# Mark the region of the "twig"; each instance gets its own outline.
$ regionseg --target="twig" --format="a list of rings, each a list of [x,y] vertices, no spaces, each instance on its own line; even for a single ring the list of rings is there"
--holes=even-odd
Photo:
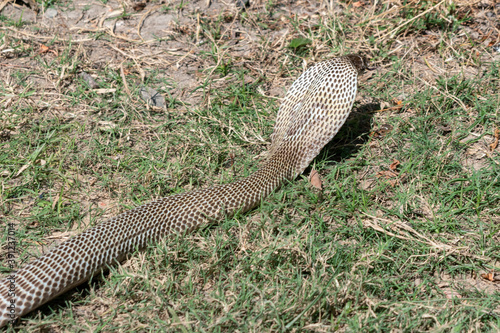
[[[373,221],[382,220],[387,222],[393,225],[399,229],[402,229],[408,232],[417,236],[419,238],[411,238],[397,234],[392,233],[384,229],[377,224],[369,222],[367,225],[378,231],[385,233],[391,236],[405,240],[412,240],[420,242],[426,244],[435,248],[449,250],[453,249],[453,247],[449,245],[441,243],[436,242],[423,235],[419,233],[409,226],[405,224],[398,221],[392,221],[383,219],[367,214],[363,212],[363,214],[373,219]]]
[[[15,1],[13,0],[5,0],[1,3],[0,4],[0,11],[2,11],[2,10],[8,3],[13,2]]]
[[[50,37],[40,36],[35,35],[22,31],[9,27],[0,27],[0,30],[9,30],[17,33],[22,34],[31,38],[42,40],[54,40],[54,36]],[[95,39],[83,39],[79,40],[65,39],[57,39],[57,41],[69,42],[74,43],[79,43],[92,41]]]
[[[123,62],[121,63],[120,64],[120,72],[124,87],[125,90],[131,101],[133,100],[132,97],[131,93],[128,87],[127,81],[125,75],[123,66]]]
[[[446,0],[443,0],[437,4],[436,5],[421,13],[409,20],[401,24],[397,27],[392,30],[381,37],[379,38],[382,39],[388,36],[390,34],[392,39],[394,37],[394,33],[396,32],[402,27],[412,22],[422,16],[433,10],[442,4]]]
[[[157,5],[148,10],[147,12],[143,14],[137,26],[137,33],[139,37],[142,41],[144,41],[143,37],[141,35],[140,31],[142,27],[144,21],[150,13],[161,7],[161,5]]]
[[[432,88],[438,92],[443,94],[448,97],[452,99],[456,102],[461,105],[464,110],[466,111],[470,110],[467,107],[461,100],[454,96],[444,91],[439,90],[438,88],[432,85],[421,78],[420,77],[416,77],[425,84]]]

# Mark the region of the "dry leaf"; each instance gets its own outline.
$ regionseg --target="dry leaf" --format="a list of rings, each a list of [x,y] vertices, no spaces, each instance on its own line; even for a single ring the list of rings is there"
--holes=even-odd
[[[489,145],[491,151],[495,150],[498,146],[500,134],[500,130],[497,128],[496,127],[494,134],[494,142]]]
[[[377,178],[383,178],[388,179],[392,178],[397,177],[397,174],[393,172],[388,170],[383,170],[385,171],[379,171],[377,174]]]
[[[47,46],[43,44],[40,44],[39,51],[41,53],[45,53],[50,52],[54,54],[55,56],[59,56],[58,55],[56,51],[51,49]]]
[[[375,138],[380,138],[384,136],[388,133],[393,129],[393,126],[392,126],[388,124],[383,124],[385,125],[380,126],[377,130],[370,133],[370,137],[371,136]]]
[[[104,88],[100,89],[93,89],[94,92],[98,94],[102,94],[113,93],[117,90],[115,88],[111,88],[107,89]]]
[[[398,184],[398,180],[396,179],[391,179],[393,180],[388,180],[388,183],[392,186],[390,187],[394,187]]]
[[[223,167],[227,169],[233,166],[235,161],[235,157],[236,157],[234,153],[230,153],[227,160],[223,162]]]
[[[310,176],[310,182],[312,186],[320,190],[321,192],[322,188],[322,182],[317,171],[313,169],[312,170]]]
[[[394,187],[398,184],[398,180],[397,178],[399,174],[396,170],[398,166],[401,163],[397,160],[395,158],[391,164],[390,163],[389,170],[381,171],[377,173],[377,178],[383,178],[387,179],[389,184],[393,187]]]
[[[118,125],[110,121],[101,121],[98,123],[100,131],[109,131],[114,130],[117,126]]]
[[[364,6],[363,2],[359,1],[353,3],[353,7],[357,8],[362,7]]]
[[[139,2],[141,3],[137,3],[132,6],[135,11],[141,11],[146,7],[146,3],[144,2]]]
[[[55,208],[58,202],[59,202],[60,196],[61,195],[57,194],[54,199],[52,205],[52,210],[55,210]]]
[[[31,228],[38,228],[40,225],[38,221],[34,221],[30,223],[29,223],[28,227]]]
[[[46,46],[42,44],[40,44],[40,53],[45,53],[49,51],[50,50],[49,47]]]
[[[484,274],[481,274],[481,277],[486,280],[493,282],[499,282],[500,280],[500,274],[495,274],[492,270],[492,272]]]
[[[481,277],[486,280],[494,282],[492,281],[494,281],[493,278],[493,273],[491,272],[486,274],[481,274]]]
[[[402,103],[400,104],[395,106],[389,107],[386,108],[382,107],[382,103],[381,105],[381,109],[376,112],[381,112],[393,110],[397,110],[401,109],[404,105]]]
[[[17,177],[25,170],[30,166],[30,163],[26,163],[28,164],[23,165],[18,171],[14,177],[15,178]]]
[[[462,296],[455,290],[447,286],[442,286],[441,289],[447,299],[462,298]]]
[[[394,171],[398,168],[396,167],[401,163],[398,160],[394,159],[393,163],[390,164],[389,169],[393,171]]]
[[[384,101],[380,102],[380,109],[383,110],[384,110],[389,107],[390,104],[387,102]]]
[[[378,178],[382,178],[387,179],[389,184],[393,187],[397,186],[398,180],[396,177],[398,176],[398,174],[392,171],[388,170],[384,170],[377,173],[376,177]]]

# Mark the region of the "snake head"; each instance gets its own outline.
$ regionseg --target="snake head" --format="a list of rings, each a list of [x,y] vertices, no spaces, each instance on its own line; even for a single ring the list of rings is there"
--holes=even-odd
[[[368,67],[368,63],[369,61],[365,56],[358,54],[352,54],[344,56],[352,63],[352,64],[356,69],[358,73],[358,75],[362,74],[365,70],[369,70],[372,69]]]

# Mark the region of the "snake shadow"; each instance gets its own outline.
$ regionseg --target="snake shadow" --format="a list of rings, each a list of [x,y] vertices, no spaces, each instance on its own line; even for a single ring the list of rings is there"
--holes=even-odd
[[[369,135],[372,130],[372,120],[374,113],[373,111],[380,110],[380,103],[370,103],[356,106],[337,135],[326,145],[315,159],[327,159],[329,164],[338,163],[355,155],[359,150],[361,146],[369,140]],[[100,288],[102,284],[102,278],[106,279],[109,274],[109,270],[103,271],[89,281],[85,282],[78,286],[69,290],[52,300],[46,303],[25,317],[37,316],[40,312],[44,318],[58,311],[69,307],[68,303],[77,303],[91,295],[91,291],[97,292]],[[311,165],[303,172],[307,175],[311,173]]]
[[[23,328],[22,319],[26,319],[35,318],[40,316],[43,318],[50,318],[51,315],[59,316],[65,314],[59,311],[64,311],[72,308],[76,305],[81,304],[93,293],[97,293],[102,285],[104,285],[103,281],[107,279],[110,273],[109,269],[106,269],[102,272],[97,274],[90,280],[70,289],[27,314],[18,319],[14,328],[18,330]],[[49,326],[41,329],[37,332],[52,332]],[[88,309],[89,313],[93,311]]]

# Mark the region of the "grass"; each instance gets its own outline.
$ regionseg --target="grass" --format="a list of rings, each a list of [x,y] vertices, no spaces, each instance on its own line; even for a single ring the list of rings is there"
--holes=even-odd
[[[67,293],[20,320],[18,330],[80,331],[285,332],[314,331],[491,332],[500,330],[500,285],[481,277],[486,273],[499,274],[500,232],[500,148],[494,146],[500,124],[499,59],[488,45],[495,35],[471,36],[473,30],[492,31],[477,7],[423,2],[387,3],[372,7],[360,2],[336,4],[345,10],[335,15],[330,3],[319,4],[324,14],[306,17],[292,4],[276,0],[241,11],[201,12],[198,20],[191,3],[175,1],[166,5],[177,17],[173,28],[165,25],[164,36],[154,32],[153,42],[127,41],[122,32],[98,28],[88,32],[73,30],[71,41],[26,18],[17,7],[6,7],[0,19],[5,25],[0,31],[0,50],[14,49],[2,54],[0,80],[0,206],[3,221],[15,223],[19,243],[18,262],[20,266],[66,238],[119,213],[160,197],[237,180],[256,171],[265,157],[280,98],[306,64],[344,53],[364,51],[378,68],[362,76],[357,100],[348,122],[303,175],[274,193],[253,211],[206,226],[189,235],[171,237],[131,256],[124,264]],[[167,100],[165,109],[147,106],[138,93],[143,86],[154,88]],[[314,189],[306,178],[313,167],[321,175],[324,191]],[[143,14],[128,8],[125,24],[135,29]],[[160,7],[140,25],[142,38],[148,39],[149,19],[165,14]],[[92,89],[78,74],[84,71],[96,78],[98,89]],[[89,5],[84,12],[94,14],[98,5]],[[50,51],[42,51],[40,44],[48,46]]]

